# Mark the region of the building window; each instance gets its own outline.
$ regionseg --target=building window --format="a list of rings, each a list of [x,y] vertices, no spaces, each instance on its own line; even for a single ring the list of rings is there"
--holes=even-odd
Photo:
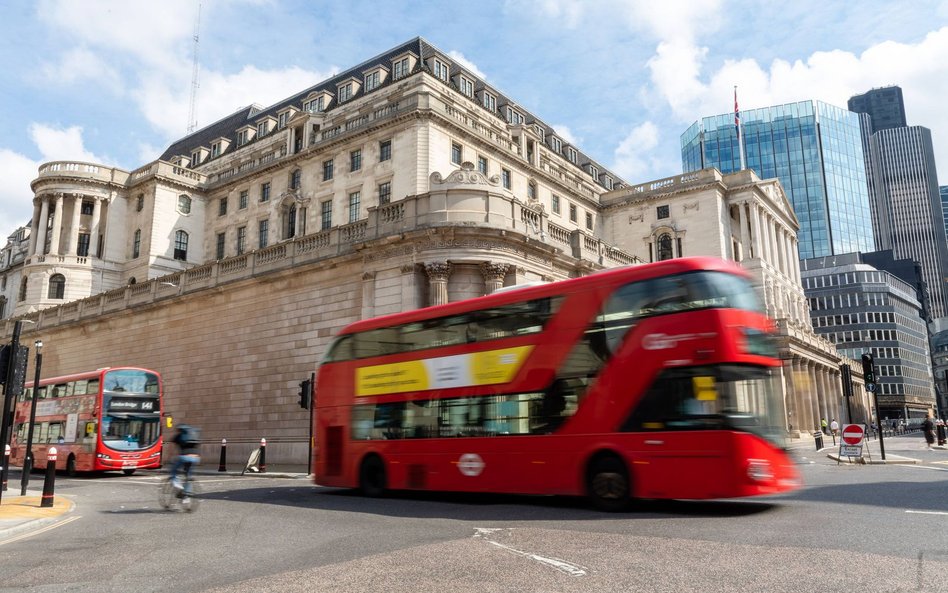
[[[185,215],[190,214],[191,208],[191,199],[186,195],[180,195],[178,199],[177,209],[180,213]]]
[[[78,238],[77,255],[81,257],[86,257],[89,255],[90,239],[90,235],[87,233],[79,233]]]
[[[350,171],[353,172],[361,170],[361,149],[357,149],[350,152]]]
[[[338,92],[338,96],[339,102],[344,102],[351,99],[353,95],[353,86],[351,82],[343,85],[339,87]]]
[[[511,176],[510,171],[506,169],[502,169],[502,184],[505,189],[511,189]]]
[[[237,228],[237,235],[236,252],[238,256],[244,253],[246,246],[246,226]]]
[[[54,274],[49,278],[48,297],[50,299],[64,299],[65,285],[66,280],[64,275],[60,274]]]
[[[597,167],[590,165],[589,172],[590,175],[594,180],[598,180],[599,173]]]
[[[21,281],[18,299],[21,302],[26,300],[28,284],[28,279],[24,277]]]
[[[141,235],[141,230],[137,229],[134,233],[133,242],[133,253],[132,257],[137,259],[140,255]]]
[[[613,182],[612,178],[608,176],[604,176],[603,179],[603,183],[604,185],[607,189],[612,190],[613,188]]]
[[[560,139],[556,137],[551,136],[550,141],[551,146],[552,150],[558,154],[562,152],[562,143]]]
[[[478,169],[482,174],[487,175],[488,171],[488,161],[486,157],[482,156],[478,156]]]
[[[193,151],[190,160],[190,167],[193,168],[197,166],[199,164],[200,160],[200,155],[199,151]]]
[[[384,140],[379,143],[379,162],[387,161],[391,159],[391,140]]]
[[[380,83],[380,75],[379,71],[375,71],[365,76],[365,85],[366,91],[370,91],[378,87]]]
[[[281,129],[286,126],[288,120],[289,112],[284,112],[279,114],[278,119],[278,128]]]
[[[524,120],[524,116],[510,107],[506,107],[506,116],[507,122],[514,125],[523,124]]]
[[[578,215],[577,206],[574,204],[570,203],[569,208],[569,218],[573,223],[577,222],[577,213]]]
[[[529,182],[527,189],[527,196],[529,200],[537,200],[537,185],[533,182]]]
[[[673,258],[672,243],[672,238],[670,234],[664,233],[658,237],[658,261],[668,260]]]
[[[443,62],[435,58],[433,72],[436,77],[444,81],[448,81],[449,74],[447,65]]]
[[[462,146],[457,143],[452,143],[451,148],[451,161],[456,164],[460,164],[462,161]]]
[[[81,215],[92,215],[94,207],[93,202],[83,201],[81,204]]]
[[[224,258],[225,248],[226,233],[222,232],[216,235],[216,259],[220,260]]]
[[[349,222],[352,223],[358,221],[359,219],[361,196],[361,192],[357,191],[349,193]]]
[[[249,190],[241,190],[239,196],[239,209],[246,209],[248,205],[249,197]]]
[[[139,194],[136,201],[136,211],[140,213],[143,209],[144,205],[144,194]]]
[[[669,206],[667,205],[657,206],[657,219],[665,219],[669,218]]]
[[[388,204],[391,200],[391,182],[385,182],[378,185],[378,189],[379,195],[379,204]]]
[[[473,82],[462,76],[459,78],[459,82],[460,92],[466,96],[473,97],[474,91],[474,87]]]
[[[560,198],[556,195],[552,195],[551,200],[551,209],[553,213],[560,214],[561,209],[560,204]]]
[[[407,57],[399,60],[394,63],[393,72],[393,78],[398,79],[409,74],[409,60]]]
[[[294,203],[287,212],[285,219],[285,238],[291,238],[296,236],[296,227],[297,209]]]
[[[260,137],[266,135],[268,127],[267,122],[260,122],[257,126],[257,136]]]
[[[333,178],[333,161],[334,160],[330,159],[323,162],[323,181],[327,181]]]
[[[271,186],[270,182],[261,183],[260,202],[268,202],[270,198],[270,192]]]
[[[568,148],[567,149],[567,157],[569,161],[575,164],[576,163],[578,158],[578,154],[576,150],[570,147]]]
[[[301,170],[297,169],[292,172],[290,182],[290,189],[297,190],[295,189],[300,189],[301,181]]]
[[[268,243],[268,220],[260,220],[258,224],[258,237],[259,239],[258,244],[260,249],[267,247]],[[292,213],[295,215],[295,212]]]
[[[586,228],[590,230],[592,230],[593,226],[593,216],[592,214],[587,212],[585,215],[586,221]]]
[[[211,158],[215,158],[220,155],[220,150],[221,144],[220,142],[216,142],[211,145]]]
[[[322,95],[303,104],[303,110],[311,113],[322,112],[325,108],[325,97],[326,96]]]
[[[332,225],[332,200],[328,200],[321,203],[321,230],[329,230]]]
[[[224,216],[227,214],[228,200],[225,196],[224,198],[220,198],[219,202],[219,206],[218,215],[220,216]]]
[[[182,230],[178,230],[175,234],[174,259],[181,261],[186,261],[187,259],[188,240],[189,238],[187,233]]]
[[[238,132],[237,141],[238,146],[241,146],[247,143],[248,139],[248,130],[243,130]]]
[[[491,112],[496,114],[496,97],[493,95],[485,91],[483,95],[483,106]]]

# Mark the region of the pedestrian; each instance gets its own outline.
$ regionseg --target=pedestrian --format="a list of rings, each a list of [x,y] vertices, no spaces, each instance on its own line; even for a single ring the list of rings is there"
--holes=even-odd
[[[948,429],[946,429],[946,425],[943,419],[939,418],[936,423],[937,442],[939,446],[945,446],[948,441]]]
[[[822,418],[821,419],[820,423],[821,431],[823,434],[828,434],[827,427],[827,422],[825,418],[826,417]]]
[[[839,424],[835,418],[833,418],[830,424],[830,428],[834,437],[838,435],[839,428]]]
[[[927,448],[930,449],[935,442],[935,424],[930,410],[922,424],[923,433],[927,444]]]

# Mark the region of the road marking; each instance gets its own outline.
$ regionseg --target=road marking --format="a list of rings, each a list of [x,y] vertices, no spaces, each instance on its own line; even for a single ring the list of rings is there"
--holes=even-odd
[[[948,468],[935,467],[931,467],[923,465],[917,464],[899,464],[899,467],[902,467],[916,469],[923,469],[933,471],[945,472],[948,471]]]
[[[575,577],[585,576],[589,573],[585,567],[554,558],[550,558],[523,551],[489,539],[494,532],[503,530],[496,528],[475,528],[475,538],[480,537],[484,538],[488,543],[520,556],[527,558],[555,569]]]
[[[56,528],[81,518],[81,516],[74,516],[48,526],[26,533],[11,538],[0,542],[0,546],[27,538]]]
[[[905,513],[918,514],[940,515],[944,515],[948,516],[948,512],[936,511],[924,511],[910,510],[906,510]]]

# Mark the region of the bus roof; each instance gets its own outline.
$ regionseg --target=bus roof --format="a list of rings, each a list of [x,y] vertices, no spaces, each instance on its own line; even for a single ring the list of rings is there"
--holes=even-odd
[[[625,266],[603,270],[586,276],[524,287],[518,290],[504,290],[488,295],[445,304],[406,311],[353,322],[340,330],[339,335],[348,334],[395,325],[454,315],[495,306],[583,290],[590,286],[617,284],[657,277],[701,270],[720,271],[737,274],[747,277],[748,273],[735,262],[714,257],[690,257],[673,259],[654,263]]]
[[[155,374],[160,376],[159,372],[149,369],[145,369],[140,367],[124,366],[117,366],[115,367],[103,367],[95,370],[76,373],[56,377],[42,378],[39,380],[40,386],[52,385],[85,379],[95,378],[106,372],[121,370],[138,370]],[[27,381],[24,387],[33,387],[34,381]]]

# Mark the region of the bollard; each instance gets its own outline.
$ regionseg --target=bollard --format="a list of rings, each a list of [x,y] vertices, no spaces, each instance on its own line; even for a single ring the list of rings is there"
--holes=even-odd
[[[226,472],[226,438],[223,438],[221,444],[220,456],[218,472]]]
[[[815,431],[813,434],[817,451],[820,451],[823,447],[823,433],[820,431]]]
[[[56,447],[50,447],[47,454],[48,458],[45,477],[40,507],[54,507],[54,487],[56,466],[57,452]]]
[[[0,475],[2,475],[2,485],[0,485],[0,489],[3,491],[7,491],[8,487],[7,476],[8,472],[8,468],[10,453],[10,445],[6,443],[4,451],[4,457],[2,462],[2,466],[0,466]]]
[[[261,473],[266,473],[266,438],[261,438],[259,461],[258,466]]]

